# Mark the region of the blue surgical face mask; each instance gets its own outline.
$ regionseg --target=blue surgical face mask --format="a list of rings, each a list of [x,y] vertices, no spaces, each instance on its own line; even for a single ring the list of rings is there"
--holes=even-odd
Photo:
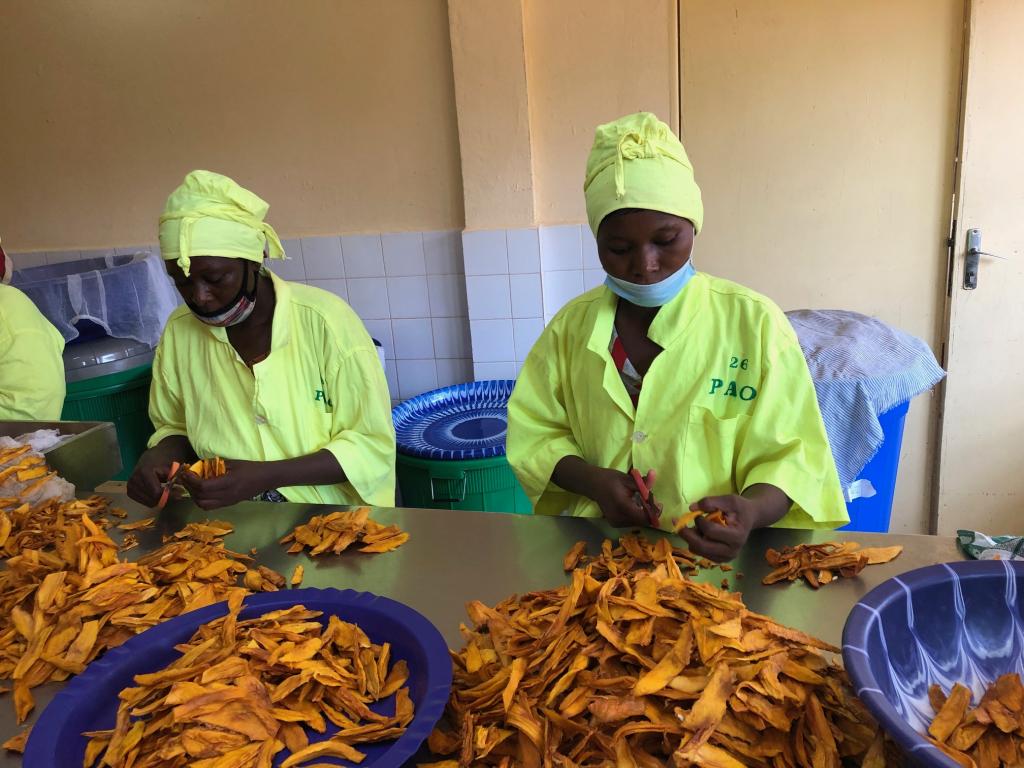
[[[696,272],[691,257],[683,267],[661,281],[651,284],[636,284],[608,275],[604,283],[613,293],[635,305],[645,307],[660,307],[668,303],[680,293]]]

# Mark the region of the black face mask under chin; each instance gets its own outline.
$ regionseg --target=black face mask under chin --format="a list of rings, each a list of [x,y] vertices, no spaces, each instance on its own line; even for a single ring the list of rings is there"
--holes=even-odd
[[[257,291],[259,283],[259,268],[250,270],[248,260],[243,265],[243,274],[242,283],[234,299],[223,308],[212,312],[199,312],[191,303],[186,302],[194,315],[205,324],[218,327],[228,327],[239,324],[248,318],[254,310]],[[252,275],[253,283],[251,290],[246,291],[246,285]]]

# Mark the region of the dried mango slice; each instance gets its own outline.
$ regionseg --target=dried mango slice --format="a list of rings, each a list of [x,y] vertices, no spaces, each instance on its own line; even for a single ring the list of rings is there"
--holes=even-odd
[[[369,553],[381,553],[393,550],[408,541],[409,535],[394,525],[385,526],[369,518],[369,508],[365,507],[350,511],[339,511],[312,517],[307,523],[301,524],[280,540],[281,545],[291,545],[287,551],[294,554],[306,550],[312,558],[324,554],[339,554],[355,544],[359,547],[359,551]]]
[[[615,542],[605,541],[598,556],[588,556],[579,544],[569,552],[563,565],[575,564],[569,585],[510,597],[492,608],[475,600],[466,607],[473,625],[464,627],[465,649],[455,654],[454,683],[444,718],[428,740],[432,752],[463,765],[509,766],[574,765],[757,767],[838,766],[842,759],[858,765],[870,755],[874,765],[887,765],[887,746],[877,726],[856,700],[844,673],[821,654],[839,649],[747,610],[739,596],[686,578],[698,565],[691,554],[663,538],[655,542],[630,534]]]

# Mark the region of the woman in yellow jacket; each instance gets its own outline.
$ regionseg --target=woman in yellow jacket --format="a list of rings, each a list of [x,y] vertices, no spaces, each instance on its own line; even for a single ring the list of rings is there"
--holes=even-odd
[[[62,356],[64,340],[60,333],[42,314],[31,300],[19,290],[8,285],[15,269],[13,264],[0,245],[0,420],[57,421],[60,417],[65,397],[65,374]]]
[[[607,282],[567,304],[548,325],[527,358],[509,404],[508,458],[538,514],[601,515],[619,527],[656,523],[667,530],[684,511],[723,511],[725,525],[702,516],[680,533],[696,553],[721,561],[735,557],[753,529],[778,523],[790,527],[835,527],[848,521],[833,460],[804,357],[786,317],[771,301],[745,288],[695,270],[690,254],[704,217],[701,199],[685,149],[665,124],[649,113],[638,113],[598,127],[588,162],[584,189],[589,220]],[[632,472],[645,476],[654,469],[654,487],[665,514],[651,519]]]
[[[169,274],[185,302],[169,318],[154,358],[149,414],[156,431],[128,483],[128,494],[147,506],[157,504],[172,463],[214,456],[226,459],[227,474],[206,481],[187,471],[179,477],[199,507],[215,508],[250,499],[328,504],[394,506],[395,442],[387,384],[375,347],[358,317],[343,300],[317,288],[284,281],[262,268],[264,258],[285,258],[275,230],[264,221],[269,205],[225,176],[199,170],[190,173],[169,198],[159,228],[161,250]]]

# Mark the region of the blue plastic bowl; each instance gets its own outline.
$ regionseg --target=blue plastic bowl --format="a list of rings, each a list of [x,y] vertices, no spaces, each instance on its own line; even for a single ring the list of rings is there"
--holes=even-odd
[[[937,682],[947,693],[956,681],[972,689],[975,705],[988,685],[1001,675],[1012,672],[1024,673],[1024,619],[1019,596],[1024,589],[1024,563],[1007,561],[966,561],[923,567],[890,579],[871,591],[853,607],[844,627],[842,655],[857,694],[885,730],[918,765],[957,768],[957,763],[938,750],[923,735],[934,714],[927,697],[928,686]]]
[[[367,755],[360,766],[399,767],[419,749],[442,714],[451,688],[452,668],[447,645],[438,630],[425,617],[402,603],[363,591],[309,588],[251,595],[246,599],[240,616],[243,620],[299,604],[324,613],[320,620],[325,624],[331,615],[359,625],[374,643],[391,642],[392,661],[406,660],[410,674],[408,685],[415,710],[414,718],[403,735],[396,740],[358,746]],[[85,731],[113,728],[120,690],[133,684],[134,675],[157,671],[180,656],[173,646],[188,640],[199,625],[227,614],[226,601],[170,619],[140,634],[98,659],[64,688],[45,709],[30,734],[23,760],[24,768],[51,768],[82,765],[87,739],[81,735]],[[372,705],[372,710],[387,714],[394,713],[394,696]],[[311,741],[322,740],[338,729],[329,723],[326,735],[310,734]],[[318,762],[351,765],[339,758],[318,758]],[[277,766],[290,754],[284,749],[273,763]]]

